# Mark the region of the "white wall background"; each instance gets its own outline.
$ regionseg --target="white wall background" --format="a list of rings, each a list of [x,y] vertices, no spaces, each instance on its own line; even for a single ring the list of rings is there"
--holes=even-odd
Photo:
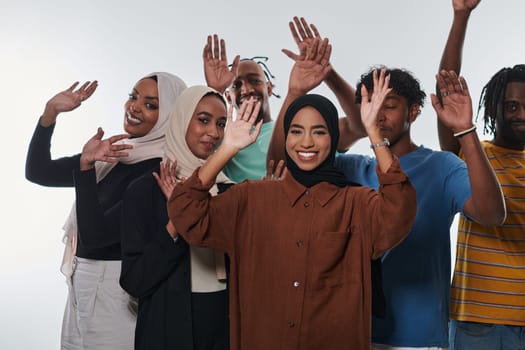
[[[415,72],[428,94],[433,90],[435,73],[452,18],[451,0],[346,1],[334,0],[315,1],[305,0],[242,2],[238,0],[227,1],[109,0],[72,1],[0,0],[0,100],[3,136],[0,140],[1,179],[0,282],[0,349],[58,349],[61,319],[67,288],[58,269],[63,251],[61,227],[73,200],[73,190],[46,188],[29,183],[24,177],[25,152],[34,128],[47,100],[77,80],[99,80],[99,87],[92,98],[75,111],[60,116],[53,140],[53,155],[57,157],[79,152],[85,141],[102,125],[109,134],[121,132],[123,105],[132,86],[138,78],[152,71],[164,70],[180,75],[189,85],[204,83],[201,53],[207,34],[218,33],[227,40],[229,59],[238,53],[245,57],[265,55],[270,57],[269,65],[276,78],[276,91],[285,95],[291,61],[279,50],[296,47],[288,30],[288,21],[295,15],[303,16],[317,25],[322,34],[329,37],[333,45],[332,63],[347,80],[355,84],[360,74],[375,64],[403,67]],[[471,17],[465,50],[463,72],[469,82],[475,105],[484,84],[500,67],[523,63],[525,55],[523,42],[525,3],[521,0],[483,1]],[[413,139],[419,144],[438,149],[435,116],[428,98],[427,105],[413,128]],[[353,152],[369,153],[367,142],[363,142],[354,147]],[[281,101],[272,98],[273,115],[277,114]],[[323,85],[316,91],[334,97]]]

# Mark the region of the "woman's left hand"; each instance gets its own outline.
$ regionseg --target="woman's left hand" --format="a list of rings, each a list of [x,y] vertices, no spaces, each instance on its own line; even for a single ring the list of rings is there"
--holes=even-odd
[[[254,143],[258,136],[259,135],[262,123],[262,119],[257,122],[259,112],[261,103],[251,96],[249,99],[244,101],[237,113],[236,119],[233,121],[233,108],[230,104],[228,111],[228,118],[221,147],[230,147],[236,151],[243,149]]]
[[[361,114],[362,122],[370,137],[370,130],[375,130],[379,129],[378,123],[379,113],[386,98],[389,92],[393,90],[389,87],[390,75],[386,75],[386,69],[380,69],[379,78],[377,70],[374,70],[373,75],[373,82],[374,84],[371,98],[367,89],[364,84],[361,87],[362,98],[361,109]]]
[[[173,190],[178,183],[183,183],[185,179],[178,181],[175,174],[176,172],[177,162],[168,159],[164,162],[160,162],[160,175],[153,171],[153,175],[166,198],[169,199],[171,195]]]
[[[133,148],[133,146],[129,144],[114,144],[117,142],[124,139],[129,138],[129,134],[121,134],[112,136],[106,139],[102,140],[104,133],[103,129],[99,127],[96,134],[84,145],[80,159],[80,170],[88,170],[94,167],[95,161],[101,161],[111,163],[117,163],[119,158],[128,156],[128,154],[125,150]]]
[[[280,160],[277,164],[274,170],[275,161],[273,160],[269,160],[267,167],[266,175],[261,179],[266,180],[280,180],[284,179],[288,172],[287,168],[286,168],[284,160]]]

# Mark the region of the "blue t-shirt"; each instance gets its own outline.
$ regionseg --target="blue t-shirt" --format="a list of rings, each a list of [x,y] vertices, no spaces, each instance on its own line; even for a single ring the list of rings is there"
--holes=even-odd
[[[373,318],[372,342],[396,346],[415,347],[448,346],[448,321],[451,267],[450,238],[450,226],[456,213],[462,212],[464,204],[470,196],[470,186],[466,164],[451,152],[434,151],[421,146],[415,151],[399,157],[401,167],[410,179],[417,193],[417,214],[412,228],[407,238],[383,256],[383,285],[386,302],[386,315],[384,319]],[[361,155],[346,154],[336,157],[336,166],[343,171],[348,180],[376,189],[378,188],[378,181],[375,170],[377,163],[375,158]]]

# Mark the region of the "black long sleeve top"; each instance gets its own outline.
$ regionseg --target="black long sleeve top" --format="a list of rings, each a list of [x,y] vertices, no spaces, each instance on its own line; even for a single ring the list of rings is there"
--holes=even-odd
[[[205,314],[195,314],[196,310],[203,308],[197,304],[191,291],[190,247],[181,236],[174,241],[165,227],[169,219],[167,214],[166,199],[153,176],[146,174],[132,183],[124,195],[122,223],[122,270],[120,280],[121,286],[131,295],[139,298],[139,306],[135,338],[135,349],[194,349],[194,339],[199,336],[193,326],[196,316],[207,320],[210,329],[228,329],[228,309],[227,296],[222,301],[208,304]],[[203,296],[208,293],[196,293],[201,295],[197,303],[205,303]],[[230,186],[218,184],[220,193]]]
[[[120,233],[120,221],[123,195],[128,185],[134,180],[154,168],[160,162],[160,158],[155,158],[132,164],[118,163],[101,182],[97,183],[94,169],[84,171],[80,171],[80,154],[56,159],[51,159],[51,139],[55,125],[45,128],[38,123],[30,143],[26,160],[26,178],[30,181],[44,186],[57,187],[75,187],[78,231],[79,236],[76,255],[79,257],[98,260],[121,260]]]

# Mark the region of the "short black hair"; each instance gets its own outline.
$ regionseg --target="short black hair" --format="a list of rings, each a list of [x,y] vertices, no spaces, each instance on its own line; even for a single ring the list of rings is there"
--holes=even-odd
[[[262,70],[268,83],[272,84],[272,88],[275,88],[275,84],[272,79],[276,78],[271,72],[267,64],[266,63],[269,59],[269,57],[265,56],[254,56],[250,58],[240,58],[240,62],[245,61],[252,61],[254,62],[261,67]],[[282,97],[273,90],[272,91],[272,95],[276,97],[277,98]],[[232,64],[229,64],[228,67],[232,67]]]
[[[406,98],[409,107],[416,104],[423,108],[425,102],[426,94],[421,88],[419,82],[412,73],[405,69],[393,68],[388,68],[384,66],[375,66],[361,76],[357,85],[355,103],[360,104],[362,100],[361,87],[364,84],[368,91],[373,91],[373,73],[376,69],[378,72],[382,69],[386,69],[386,75],[390,75],[390,81],[389,85],[397,94]]]
[[[503,113],[503,104],[505,96],[506,85],[511,82],[525,82],[525,64],[518,64],[511,68],[509,67],[505,67],[501,69],[495,74],[483,88],[480,97],[476,119],[476,122],[480,115],[480,110],[484,107],[483,118],[484,123],[483,134],[489,133],[496,136],[496,118]]]

